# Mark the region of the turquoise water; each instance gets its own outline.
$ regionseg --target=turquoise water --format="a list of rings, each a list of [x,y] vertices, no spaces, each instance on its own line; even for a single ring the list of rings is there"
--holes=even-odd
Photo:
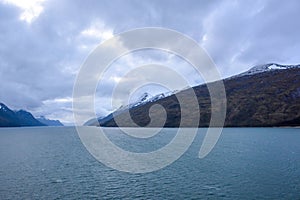
[[[205,131],[205,129],[200,129],[198,134],[188,151],[178,160],[164,169],[146,174],[130,174],[109,168],[94,159],[83,146],[74,128],[70,127],[62,127],[58,128],[34,128],[0,129],[0,199],[130,199],[278,199],[300,199],[300,129],[274,128],[226,128],[212,152],[203,159],[199,159],[198,155]],[[121,134],[115,129],[111,129],[109,137],[122,148],[132,151],[141,152],[151,151],[168,143],[175,133],[177,129],[164,129],[162,133],[148,140],[133,139]],[[87,132],[90,127],[86,127]]]

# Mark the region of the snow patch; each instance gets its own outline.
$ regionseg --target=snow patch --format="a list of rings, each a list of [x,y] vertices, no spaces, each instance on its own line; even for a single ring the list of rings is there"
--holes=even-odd
[[[230,79],[239,77],[252,75],[260,73],[272,71],[277,70],[289,69],[296,68],[300,68],[300,65],[282,65],[274,63],[269,63],[271,64],[259,65],[254,67],[243,73],[230,77],[228,78]]]
[[[4,111],[4,112],[8,111],[6,109],[6,107],[4,104],[0,104],[0,110]]]
[[[279,66],[274,64],[270,66],[267,68],[272,70],[273,69],[288,69],[284,66]]]
[[[146,92],[134,103],[140,103],[149,101],[149,99],[153,98],[151,97],[153,96]]]
[[[115,111],[115,113],[119,113],[127,109],[129,109],[146,104],[146,103],[158,101],[158,100],[172,95],[178,92],[177,90],[173,91],[170,91],[165,93],[161,93],[154,96],[146,92],[136,101],[125,106],[122,105],[120,108]]]

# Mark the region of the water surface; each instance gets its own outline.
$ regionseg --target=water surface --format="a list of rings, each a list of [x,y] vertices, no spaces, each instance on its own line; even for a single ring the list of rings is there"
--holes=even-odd
[[[166,168],[155,172],[144,174],[130,174],[109,168],[94,159],[83,146],[74,128],[70,127],[46,127],[42,128],[8,128],[0,129],[0,199],[112,199],[221,199],[300,199],[300,134],[299,129],[280,128],[226,128],[214,149],[205,159],[198,159],[199,150],[206,130],[201,128],[195,140],[187,152],[178,160]],[[126,135],[120,134],[116,129],[108,130],[109,138],[121,147],[127,150],[139,152],[147,152],[162,147],[170,141],[176,132],[176,129],[164,129],[162,133],[148,140],[142,140],[130,138]],[[86,127],[86,132],[91,128]]]

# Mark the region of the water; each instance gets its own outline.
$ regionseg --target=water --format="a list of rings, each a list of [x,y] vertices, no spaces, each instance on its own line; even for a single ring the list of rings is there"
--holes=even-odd
[[[217,144],[211,153],[203,159],[198,159],[198,154],[205,130],[201,128],[195,140],[187,152],[178,160],[171,165],[161,170],[145,174],[130,174],[110,169],[93,158],[84,147],[73,127],[61,127],[59,128],[34,128],[0,129],[0,199],[129,199],[300,199],[300,134],[299,129],[275,128],[226,128]],[[109,137],[118,145],[133,151],[149,151],[167,144],[175,133],[177,129],[165,129],[163,133],[153,138],[151,142],[144,140],[137,142],[128,136],[119,134],[114,129]]]

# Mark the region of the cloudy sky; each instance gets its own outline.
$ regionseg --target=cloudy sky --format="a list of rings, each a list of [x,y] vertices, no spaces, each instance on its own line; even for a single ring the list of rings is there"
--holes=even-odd
[[[283,1],[277,0],[242,0],[238,1],[232,0],[182,1],[170,0],[106,0],[93,1],[69,0],[0,0],[0,78],[1,82],[0,101],[14,109],[25,109],[30,111],[36,116],[43,115],[52,119],[58,119],[65,123],[72,123],[73,119],[72,110],[72,91],[74,82],[81,65],[93,49],[99,44],[115,35],[135,28],[150,27],[162,27],[172,29],[183,33],[197,41],[207,52],[215,62],[222,77],[227,77],[244,71],[255,65],[272,62],[284,64],[295,64],[300,63],[300,38],[300,2],[296,0]],[[177,67],[188,77],[191,72],[188,65],[178,58],[165,52],[159,52],[138,52],[126,56],[115,63],[111,71],[107,76],[98,98],[96,109],[100,116],[108,114],[112,109],[108,101],[111,89],[119,80],[123,70],[129,69],[133,66],[151,63],[157,63],[173,65]],[[189,81],[192,86],[202,81],[191,75]]]

